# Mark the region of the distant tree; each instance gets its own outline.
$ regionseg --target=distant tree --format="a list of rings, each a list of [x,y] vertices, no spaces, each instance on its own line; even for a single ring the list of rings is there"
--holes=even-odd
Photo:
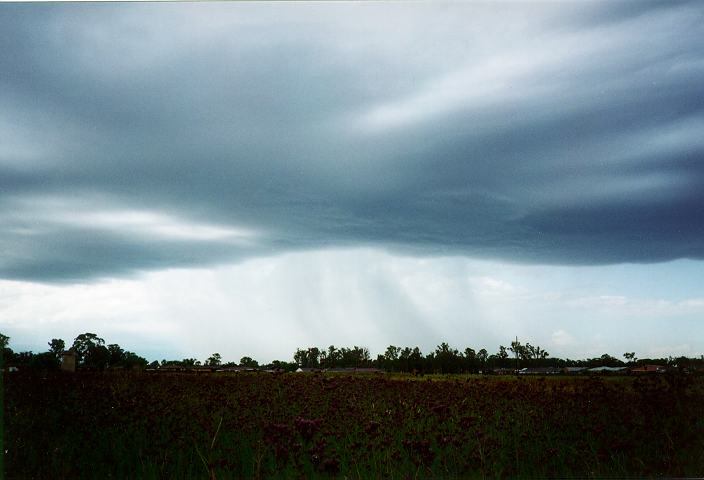
[[[599,358],[597,362],[600,366],[604,366],[615,367],[623,364],[623,362],[616,358],[611,356],[610,355],[605,353]]]
[[[24,352],[19,352],[13,355],[13,360],[12,358],[13,363],[19,366],[30,366],[33,358],[35,354],[31,351],[22,351]]]
[[[159,367],[159,361],[155,360],[148,364],[147,368],[151,369],[155,369]]]
[[[320,366],[319,357],[320,359],[320,350],[316,347],[310,347],[304,350],[298,348],[294,355],[294,360],[300,367],[305,368],[319,368]],[[328,366],[330,366],[331,358],[336,358],[328,356]],[[342,352],[338,351],[340,354],[340,358]],[[333,360],[331,361],[334,363],[336,362]]]
[[[214,353],[206,360],[205,365],[210,366],[219,366],[221,363],[221,355],[218,353]]]
[[[307,368],[308,366],[308,361],[307,350],[297,349],[295,353],[294,354],[294,361],[299,367],[303,368]]]
[[[387,347],[387,348],[382,358],[383,364],[385,369],[390,371],[394,371],[398,369],[398,361],[401,348],[391,345]]]
[[[109,365],[110,359],[110,351],[103,345],[95,345],[90,347],[83,353],[83,366],[94,369],[103,370]]]
[[[314,367],[316,368],[320,366],[319,358],[320,354],[320,350],[316,347],[311,347],[307,349],[308,354],[308,358],[310,365],[310,367]]]
[[[443,342],[437,346],[434,353],[435,365],[435,370],[438,370],[442,373],[455,373],[459,371],[459,367],[460,365],[458,351],[450,347],[446,342]]]
[[[623,354],[623,356],[627,361],[630,364],[634,363],[638,360],[637,359],[635,355],[635,352],[627,352]]]
[[[516,360],[516,368],[518,368],[518,359],[523,357],[523,351],[524,347],[521,344],[521,343],[516,340],[516,341],[511,342],[511,347],[510,345],[509,349],[513,354]]]
[[[336,367],[340,359],[340,353],[334,345],[330,345],[327,350],[326,357],[326,365],[328,368],[332,368]]]
[[[34,370],[42,371],[46,371],[57,370],[60,365],[59,361],[56,356],[51,351],[41,353],[32,355],[28,365]]]
[[[57,361],[61,360],[65,347],[65,342],[61,339],[53,339],[48,343],[49,347],[49,352],[54,355]]]
[[[412,351],[409,347],[405,347],[400,350],[398,363],[400,371],[410,372],[412,370],[410,366],[410,356]]]
[[[477,354],[477,357],[481,363],[484,368],[485,365],[488,357],[488,353],[486,349],[482,348]]]
[[[546,362],[539,362],[549,357],[549,353],[538,346],[534,346],[527,342],[524,346],[519,341],[513,341],[508,349],[513,353],[515,357],[523,361],[523,365],[528,365],[543,364]]]
[[[148,364],[148,360],[132,352],[123,352],[123,356],[121,364],[124,368],[131,369],[141,369],[145,368]]]
[[[370,367],[371,365],[371,355],[369,349],[366,347],[354,347],[361,350],[360,353],[360,360],[361,358],[360,366],[363,367]]]
[[[296,370],[298,365],[296,363],[277,360],[275,360],[270,364],[270,368],[278,370],[284,370],[282,371],[292,372]]]
[[[71,348],[75,352],[79,362],[83,363],[86,355],[89,349],[104,345],[105,341],[93,333],[83,333],[76,337]]]
[[[498,363],[500,367],[505,368],[509,366],[509,360],[508,362],[509,355],[505,346],[501,345],[500,344],[498,354],[497,352]]]
[[[120,366],[125,366],[123,365],[125,358],[125,352],[119,345],[115,344],[111,344],[107,346],[109,354],[108,363],[111,367]]]
[[[350,368],[353,367],[368,367],[371,361],[369,350],[365,347],[354,346],[353,348],[347,348],[343,347],[339,350],[341,355],[339,366]],[[312,361],[315,357],[311,357]],[[309,356],[310,354],[310,349],[309,350]]]
[[[240,366],[248,368],[257,368],[259,365],[257,361],[247,356],[245,356],[240,359]]]
[[[15,356],[13,350],[8,346],[10,337],[6,336],[7,335],[0,334],[0,369],[4,368],[5,362],[12,362]]]
[[[326,368],[328,367],[327,357],[327,353],[326,349],[320,349],[319,358],[319,362],[321,366],[321,367]]]
[[[477,361],[476,352],[473,348],[466,347],[463,353],[464,367],[466,371],[473,373],[477,371]]]
[[[410,369],[410,371],[424,371],[423,359],[423,355],[420,349],[416,346],[411,350],[408,358]]]

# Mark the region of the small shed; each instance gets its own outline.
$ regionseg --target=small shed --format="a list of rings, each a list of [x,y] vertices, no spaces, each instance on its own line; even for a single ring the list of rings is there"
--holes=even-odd
[[[75,372],[76,368],[77,358],[75,351],[69,350],[62,353],[61,370],[67,372]]]

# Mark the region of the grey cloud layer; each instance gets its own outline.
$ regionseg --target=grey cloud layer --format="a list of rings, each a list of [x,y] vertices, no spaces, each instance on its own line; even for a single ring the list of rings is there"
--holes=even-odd
[[[461,254],[523,262],[572,263],[656,262],[675,258],[703,258],[704,132],[704,8],[698,3],[627,2],[608,4],[524,5],[505,8],[498,4],[438,5],[362,4],[0,5],[0,202],[0,277],[54,281],[87,279],[149,269],[212,264],[293,249],[339,246],[374,245],[422,254]],[[182,233],[199,225],[251,230],[255,235],[248,242]],[[97,211],[106,221],[96,225],[76,220]]]

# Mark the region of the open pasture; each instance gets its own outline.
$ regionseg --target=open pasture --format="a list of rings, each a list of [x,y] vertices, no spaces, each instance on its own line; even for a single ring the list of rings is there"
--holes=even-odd
[[[691,376],[661,376],[615,380],[598,378],[509,378],[454,377],[413,381],[381,375],[287,374],[203,374],[81,373],[43,376],[23,374],[5,375],[5,465],[7,478],[309,478],[322,477],[353,478],[661,477],[704,475],[704,378]]]

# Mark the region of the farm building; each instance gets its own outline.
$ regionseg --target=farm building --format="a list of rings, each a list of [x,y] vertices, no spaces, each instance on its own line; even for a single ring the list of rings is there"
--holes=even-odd
[[[256,372],[260,371],[258,368],[250,367],[234,366],[236,367],[227,367],[219,368],[215,371],[220,372],[233,372],[237,373],[242,372]]]
[[[609,367],[604,366],[600,367],[589,368],[587,371],[590,373],[611,374],[626,373],[628,367]]]
[[[325,372],[338,373],[385,373],[384,371],[376,368],[360,368],[350,367],[348,368],[332,368],[324,370]]]
[[[587,369],[587,367],[564,367],[563,369],[563,373],[570,375],[584,373]]]
[[[517,372],[521,375],[552,375],[561,373],[561,370],[559,368],[551,367],[527,367],[522,369]]]
[[[641,365],[637,367],[630,369],[630,372],[634,374],[658,373],[664,373],[668,370],[665,366],[659,365]]]

